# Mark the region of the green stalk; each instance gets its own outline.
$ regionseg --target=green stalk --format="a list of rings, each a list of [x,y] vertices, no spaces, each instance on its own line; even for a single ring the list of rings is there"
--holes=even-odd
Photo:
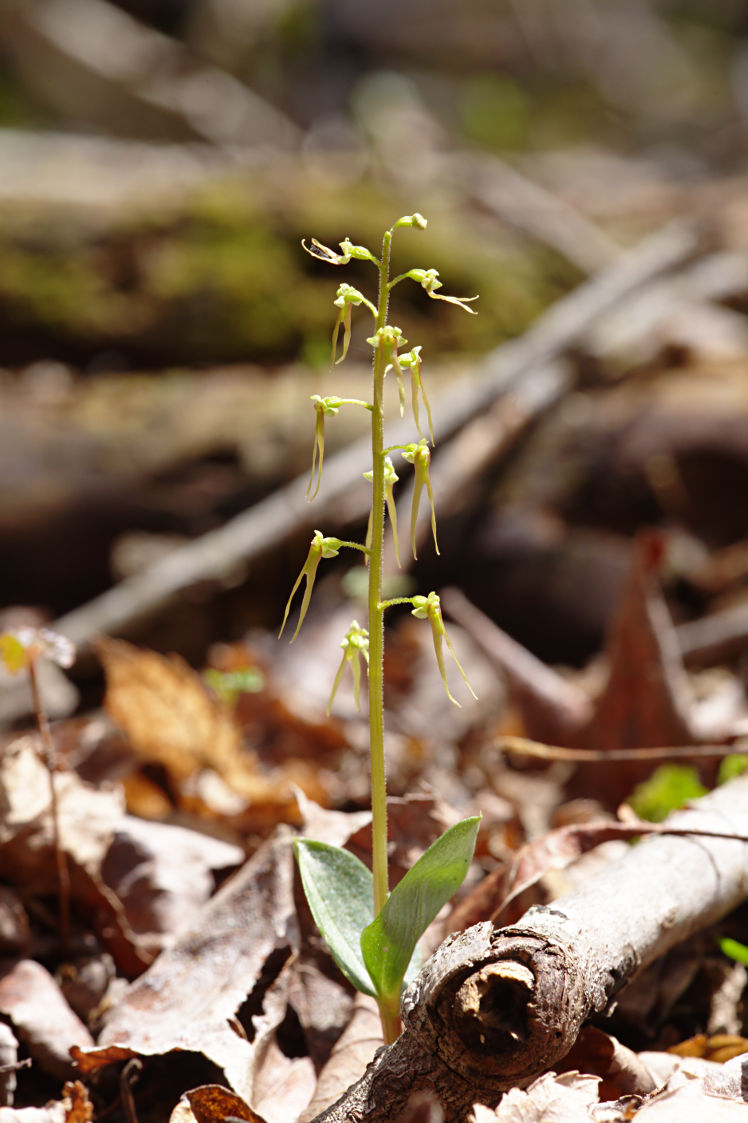
[[[372,410],[372,506],[368,593],[369,666],[368,678],[372,801],[372,864],[375,916],[379,914],[388,897],[388,886],[386,780],[384,746],[383,660],[384,640],[384,609],[382,603],[383,550],[385,498],[383,390],[386,359],[384,349],[380,347],[374,352]],[[379,283],[376,330],[385,327],[389,292],[388,285],[392,231],[387,231],[384,236],[381,262],[379,266]],[[383,1011],[382,1018],[386,1041],[388,1032]]]

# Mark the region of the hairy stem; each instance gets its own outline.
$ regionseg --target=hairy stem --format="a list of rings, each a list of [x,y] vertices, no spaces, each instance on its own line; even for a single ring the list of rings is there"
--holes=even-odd
[[[58,802],[55,781],[56,764],[54,747],[48,721],[42,704],[35,661],[31,659],[28,666],[32,697],[42,749],[43,758],[48,771],[50,788],[50,806],[53,841],[59,893],[60,938],[63,954],[67,953],[70,941],[70,888],[69,875],[64,851],[61,843]]]
[[[383,548],[385,499],[384,458],[384,420],[383,397],[386,356],[384,348],[377,348],[374,353],[372,411],[372,506],[368,593],[369,637],[369,705],[373,832],[374,914],[378,914],[386,902],[388,889],[386,783],[384,750],[383,677],[384,615],[382,602]],[[379,268],[379,292],[376,329],[384,328],[386,322],[391,234],[389,230],[384,237],[382,259]]]
[[[384,635],[384,609],[382,601],[383,550],[385,497],[384,420],[383,397],[386,356],[384,348],[380,347],[374,351],[371,435],[372,439],[372,500],[368,595],[369,663],[368,677],[372,806],[372,863],[375,917],[387,901],[388,885],[386,778],[384,743],[383,661]],[[385,327],[387,313],[391,231],[384,235],[382,259],[379,268],[379,288],[376,329]],[[385,1042],[391,1043],[399,1033],[399,1018],[379,1005]]]

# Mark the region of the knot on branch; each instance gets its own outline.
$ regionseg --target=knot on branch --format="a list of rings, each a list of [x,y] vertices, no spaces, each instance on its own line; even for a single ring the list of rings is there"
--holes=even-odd
[[[515,929],[494,930],[490,924],[481,924],[444,942],[430,962],[431,970],[423,973],[404,996],[403,1017],[408,1031],[420,1039],[422,1048],[436,1055],[450,1073],[492,1095],[530,1080],[569,1051],[590,1008],[589,989],[564,941]]]

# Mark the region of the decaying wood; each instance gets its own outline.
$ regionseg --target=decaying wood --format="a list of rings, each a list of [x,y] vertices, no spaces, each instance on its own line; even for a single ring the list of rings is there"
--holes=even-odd
[[[306,502],[307,473],[216,530],[179,549],[81,607],[58,619],[53,627],[81,646],[98,633],[116,633],[173,600],[179,593],[199,582],[228,580],[243,565],[282,543],[291,530],[321,522],[329,511],[333,511],[370,463],[369,439],[356,442],[326,462],[324,486],[313,507]],[[525,335],[494,350],[477,367],[472,388],[455,387],[432,404],[437,443],[458,431],[468,420],[484,412],[501,395],[513,391],[519,380],[547,363],[581,336],[599,315],[649,279],[676,267],[698,251],[699,235],[692,226],[677,223],[663,229],[622,255],[618,261],[551,307]],[[412,437],[412,423],[394,425],[387,432],[388,443],[403,443]],[[369,499],[366,490],[362,494],[362,514]]]
[[[644,967],[699,929],[721,918],[748,897],[748,842],[734,838],[657,835],[642,842],[578,890],[546,906],[533,908],[512,928],[496,929],[484,922],[445,940],[403,997],[403,1034],[394,1044],[380,1051],[361,1079],[337,1103],[316,1118],[315,1123],[393,1123],[413,1095],[425,1090],[437,1092],[448,1120],[463,1122],[475,1102],[494,1106],[506,1089],[526,1085],[568,1053],[586,1019],[609,1008],[620,990]],[[740,833],[748,816],[748,775],[722,787],[667,820],[673,827]]]

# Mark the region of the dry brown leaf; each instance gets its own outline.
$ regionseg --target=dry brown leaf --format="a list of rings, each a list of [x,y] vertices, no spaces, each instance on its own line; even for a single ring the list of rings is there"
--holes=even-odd
[[[143,759],[163,764],[175,779],[183,780],[199,769],[212,768],[225,776],[232,775],[234,781],[256,779],[251,755],[243,749],[240,729],[231,711],[208,691],[200,678],[180,656],[165,656],[153,651],[137,648],[121,640],[99,639],[95,646],[105,670],[107,681],[106,708],[113,719],[125,732],[133,748]]]
[[[300,1116],[298,1123],[307,1123],[340,1097],[344,1091],[360,1077],[376,1051],[383,1043],[378,1009],[373,998],[362,994],[356,994],[352,1018],[333,1049],[329,1060],[321,1071],[312,1100]]]
[[[43,1070],[63,1079],[69,1078],[73,1073],[70,1051],[71,1046],[92,1047],[93,1041],[87,1028],[66,1003],[56,982],[41,964],[27,959],[7,964],[0,978],[0,1010],[12,1023],[20,1040],[24,1042],[30,1055]]]
[[[7,748],[0,762],[0,874],[17,884],[22,884],[25,891],[48,893],[57,890],[57,880],[53,855],[52,826],[50,810],[49,775],[38,754],[36,738],[29,736],[18,739]],[[61,843],[64,850],[76,865],[95,874],[111,842],[114,828],[124,809],[122,794],[118,789],[96,789],[84,783],[72,772],[57,772],[55,776]]]
[[[289,830],[281,828],[210,900],[172,946],[163,951],[146,972],[135,981],[107,1017],[97,1047],[75,1055],[82,1071],[110,1063],[118,1055],[159,1055],[178,1050],[202,1054],[223,1070],[232,1089],[252,1103],[252,1073],[257,1042],[265,1040],[260,1026],[274,981],[298,944],[293,901],[293,863]],[[250,1019],[246,1036],[233,1023],[243,1010]]]
[[[94,1109],[89,1097],[87,1088],[78,1080],[66,1083],[63,1092],[63,1101],[66,1111],[66,1123],[89,1123],[93,1119]]]
[[[265,1123],[264,1119],[250,1108],[239,1095],[219,1085],[204,1085],[185,1093],[196,1123],[222,1123],[227,1116],[247,1121],[247,1123]]]
[[[594,714],[588,728],[580,734],[580,743],[599,750],[655,746],[677,746],[691,744],[696,741],[691,720],[692,699],[675,629],[660,590],[658,577],[664,546],[661,537],[653,533],[641,533],[636,539],[631,570],[609,635],[607,649],[610,666],[607,682],[594,707]],[[603,764],[586,764],[577,776],[580,786],[610,803],[617,804],[652,770],[649,762],[617,762],[615,767]]]
[[[473,1110],[473,1123],[586,1123],[594,1123],[593,1107],[598,1103],[598,1078],[571,1071],[560,1075],[549,1071],[532,1083],[525,1091],[513,1089],[506,1093],[495,1111],[481,1105],[476,1105]]]
[[[670,1048],[668,1052],[681,1057],[698,1057],[718,1062],[723,1063],[748,1052],[748,1039],[738,1035],[721,1033],[710,1035],[702,1034],[696,1035]]]
[[[56,1101],[48,1103],[42,1107],[28,1107],[16,1108],[8,1106],[0,1107],[0,1123],[67,1123],[67,1112],[66,1105],[62,1102]]]
[[[67,856],[73,904],[88,913],[106,947],[126,974],[133,975],[143,970],[149,960],[130,929],[122,905],[102,878],[102,864],[125,806],[120,788],[96,789],[80,780],[74,772],[58,771],[55,776],[61,847]],[[26,736],[9,745],[0,761],[0,875],[23,888],[26,893],[56,893],[58,888],[50,807],[49,774],[38,756],[36,737]]]
[[[255,754],[246,747],[238,720],[226,704],[211,694],[198,674],[178,655],[167,656],[117,640],[101,639],[95,644],[107,677],[106,707],[113,720],[121,727],[140,759],[161,764],[178,785],[183,808],[202,815],[225,815],[224,806],[213,808],[206,798],[205,786],[200,784],[200,776],[211,772],[249,805],[247,812],[255,829],[296,818],[296,804],[285,775],[264,776]],[[237,808],[237,821],[242,818],[242,810]]]
[[[176,932],[186,926],[213,894],[215,887],[213,872],[239,866],[244,859],[244,851],[240,847],[176,825],[152,822],[125,815],[120,820],[105,859],[102,873],[105,880],[121,901],[131,927],[140,936],[149,936],[149,946],[160,951],[164,936],[171,940]]]
[[[630,1095],[645,1096],[656,1090],[662,1083],[640,1055],[620,1043],[617,1039],[597,1028],[589,1025],[583,1028],[572,1049],[561,1062],[560,1069],[580,1071],[600,1078],[599,1095],[601,1099],[613,1100]]]

